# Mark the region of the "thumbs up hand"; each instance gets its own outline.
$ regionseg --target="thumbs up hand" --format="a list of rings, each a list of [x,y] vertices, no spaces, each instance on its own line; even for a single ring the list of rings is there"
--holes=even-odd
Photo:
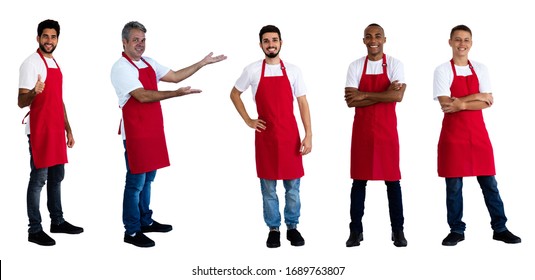
[[[36,94],[39,94],[43,92],[41,91],[43,91],[45,87],[45,82],[44,84],[41,80],[41,76],[42,75],[38,74],[38,79],[35,85],[34,90]]]

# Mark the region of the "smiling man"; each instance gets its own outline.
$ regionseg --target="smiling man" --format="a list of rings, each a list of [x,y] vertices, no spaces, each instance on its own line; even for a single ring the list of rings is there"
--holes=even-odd
[[[310,115],[308,103],[306,97],[306,87],[300,69],[296,66],[282,61],[279,56],[282,40],[280,31],[276,26],[268,25],[260,30],[259,37],[260,41],[259,45],[265,55],[264,59],[252,63],[245,68],[232,90],[230,96],[233,103],[241,117],[250,128],[255,129],[255,148],[257,175],[260,180],[261,191],[263,199],[264,221],[270,230],[266,244],[270,248],[280,247],[280,234],[281,216],[279,210],[279,203],[276,191],[277,180],[282,180],[285,190],[285,198],[284,219],[287,229],[287,238],[293,246],[302,246],[305,242],[297,228],[299,220],[301,204],[300,199],[300,179],[304,174],[302,156],[311,152],[312,144],[312,136]],[[251,119],[241,99],[241,93],[248,89],[250,86],[257,107],[258,119]],[[304,139],[300,139],[298,128],[293,109],[294,98],[297,100],[305,133]]]
[[[31,170],[27,193],[27,209],[29,220],[28,241],[45,246],[55,245],[55,241],[42,230],[40,210],[40,193],[46,181],[47,189],[47,207],[50,213],[51,222],[50,231],[56,233],[78,234],[83,232],[83,228],[72,225],[64,219],[61,200],[61,184],[65,175],[64,164],[68,162],[67,155],[67,147],[72,148],[75,143],[63,101],[63,75],[53,55],[58,43],[60,32],[60,26],[57,21],[48,19],[39,23],[37,30],[37,40],[39,48],[23,62],[20,68],[18,103],[20,109],[29,106],[30,110],[26,126],[26,133],[29,139],[30,163]]]
[[[373,23],[365,27],[363,42],[367,49],[367,55],[358,59],[350,64],[347,73],[345,93],[345,99],[348,107],[355,108],[351,148],[351,176],[353,180],[351,192],[350,221],[350,236],[346,243],[347,247],[359,246],[363,238],[363,231],[362,218],[364,214],[364,209],[367,180],[382,180],[386,183],[392,234],[392,240],[396,247],[404,247],[408,245],[404,235],[404,222],[400,182],[401,176],[399,165],[399,145],[397,128],[396,103],[402,101],[406,87],[404,80],[404,71],[403,64],[398,60],[383,53],[383,45],[386,41],[384,30],[380,25]]]
[[[122,37],[123,51],[122,55],[112,67],[111,74],[111,81],[115,89],[122,112],[122,118],[120,129],[125,149],[126,177],[123,201],[123,222],[125,229],[124,242],[140,247],[153,247],[156,243],[144,234],[148,232],[168,232],[172,230],[172,225],[157,223],[152,217],[152,212],[150,208],[151,186],[158,169],[170,166],[164,130],[163,116],[160,101],[167,99],[202,92],[188,86],[166,91],[158,90],[158,81],[178,83],[189,77],[205,66],[226,59],[224,55],[214,56],[210,53],[198,62],[180,70],[175,71],[158,63],[152,58],[143,56],[145,49],[147,31],[144,25],[136,21],[126,23],[122,31]]]
[[[491,107],[493,103],[493,98],[488,70],[485,65],[468,59],[468,54],[472,45],[472,32],[466,25],[458,25],[451,29],[449,43],[452,50],[452,59],[440,65],[435,69],[433,88],[434,99],[439,101],[444,116],[438,146],[438,175],[446,179],[447,220],[451,231],[441,243],[445,246],[455,246],[459,242],[464,240],[464,232],[467,225],[462,221],[463,211],[463,198],[462,193],[463,177],[476,176],[483,193],[485,203],[491,218],[491,226],[493,230],[493,239],[507,243],[520,243],[521,239],[513,234],[507,229],[504,208],[497,186],[493,148],[484,121],[482,110]]]

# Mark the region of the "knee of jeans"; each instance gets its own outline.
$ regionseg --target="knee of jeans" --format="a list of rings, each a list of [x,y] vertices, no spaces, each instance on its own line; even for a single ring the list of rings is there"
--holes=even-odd
[[[39,170],[37,171],[32,171],[30,175],[30,185],[39,186],[39,187],[43,187],[46,182],[47,178],[47,174],[46,170]]]

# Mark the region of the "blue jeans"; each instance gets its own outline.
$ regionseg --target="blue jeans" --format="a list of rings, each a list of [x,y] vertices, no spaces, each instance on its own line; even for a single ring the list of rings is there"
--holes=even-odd
[[[353,180],[351,192],[351,196],[350,215],[351,219],[350,226],[350,231],[363,232],[362,220],[364,213],[364,208],[365,201],[367,180]],[[387,188],[387,195],[389,207],[389,213],[392,231],[396,231],[403,230],[404,221],[402,201],[402,196],[400,184],[400,181],[385,181]]]
[[[61,201],[61,183],[64,178],[64,164],[61,164],[46,168],[36,168],[34,164],[30,141],[28,140],[29,145],[30,161],[31,172],[27,192],[27,212],[29,219],[29,233],[35,233],[43,230],[41,223],[42,221],[40,213],[40,197],[41,191],[46,181],[47,189],[47,207],[50,214],[51,222],[53,224],[59,224],[64,222]]]
[[[277,180],[260,179],[262,196],[263,198],[263,215],[266,225],[271,229],[278,229],[281,224],[281,215],[279,209],[279,202],[276,189]],[[288,229],[295,229],[299,221],[301,204],[299,192],[300,184],[300,179],[295,179],[291,180],[283,180],[283,184],[285,189],[285,196],[284,219],[286,225]]]
[[[491,218],[491,228],[496,232],[501,232],[507,229],[505,225],[507,220],[506,216],[505,216],[503,203],[499,194],[497,183],[494,176],[476,176],[483,194],[485,203]],[[451,232],[464,233],[467,225],[462,221],[463,211],[463,198],[462,194],[463,178],[459,177],[460,178],[445,178],[446,182],[446,193],[447,219]]]
[[[151,185],[156,175],[156,170],[147,173],[133,174],[130,171],[126,149],[126,141],[122,141],[125,147],[125,151],[124,155],[127,169],[125,187],[123,199],[123,211],[122,218],[125,229],[125,233],[131,235],[141,230],[141,226],[148,226],[153,222],[152,217],[152,210],[149,208],[151,195]]]

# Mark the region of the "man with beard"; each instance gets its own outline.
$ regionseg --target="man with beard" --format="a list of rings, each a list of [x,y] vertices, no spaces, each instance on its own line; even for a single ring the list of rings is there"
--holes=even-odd
[[[306,89],[300,69],[296,66],[282,61],[279,56],[282,40],[280,31],[276,26],[268,25],[261,28],[259,35],[260,41],[259,45],[265,54],[265,58],[248,65],[236,82],[231,92],[230,97],[239,114],[250,128],[255,129],[255,146],[257,175],[260,180],[263,203],[264,220],[270,230],[266,244],[268,248],[275,248],[280,246],[280,232],[281,218],[276,187],[277,180],[282,180],[285,190],[284,220],[287,227],[287,238],[293,246],[302,246],[305,242],[297,228],[300,215],[300,179],[304,174],[302,156],[310,153],[312,146],[312,136],[310,115],[308,103],[306,97]],[[251,86],[252,94],[257,107],[258,119],[252,119],[247,112],[240,95]],[[296,98],[305,132],[305,136],[301,142],[293,108],[294,96]]]
[[[123,222],[125,229],[124,242],[140,247],[150,247],[155,246],[155,242],[144,234],[150,232],[168,232],[172,230],[172,225],[158,223],[152,217],[152,210],[150,209],[151,185],[156,175],[157,169],[170,166],[164,130],[163,117],[160,101],[167,99],[201,92],[201,90],[188,87],[181,87],[176,90],[158,91],[158,81],[177,83],[189,77],[205,66],[226,59],[224,55],[214,56],[211,52],[198,62],[187,67],[176,71],[161,65],[151,58],[142,56],[145,50],[146,30],[145,26],[135,20],[124,25],[122,32],[123,51],[121,57],[113,64],[111,72],[111,81],[115,89],[122,112],[122,120],[120,130],[125,148],[126,180],[123,201]]]
[[[40,48],[25,60],[20,67],[18,102],[20,109],[29,106],[30,110],[26,125],[26,133],[28,137],[31,170],[27,193],[27,211],[29,219],[28,241],[41,245],[50,246],[55,244],[55,240],[44,232],[41,223],[42,222],[39,208],[41,191],[46,181],[47,187],[47,205],[50,215],[51,222],[50,231],[56,233],[78,234],[83,232],[83,228],[72,225],[64,219],[61,202],[61,183],[64,178],[64,164],[68,162],[67,157],[67,147],[72,148],[75,143],[62,97],[62,74],[59,66],[53,56],[54,51],[58,42],[60,31],[59,22],[52,20],[45,20],[38,25],[36,38]]]
[[[404,235],[403,228],[404,222],[400,182],[401,176],[399,165],[399,145],[397,128],[396,103],[402,101],[405,90],[403,64],[398,60],[383,53],[383,45],[386,41],[383,28],[374,22],[365,28],[363,42],[367,49],[367,55],[358,59],[351,63],[348,69],[345,92],[345,99],[348,107],[355,108],[355,113],[353,125],[351,149],[351,170],[350,175],[353,180],[351,192],[350,218],[350,236],[346,243],[347,247],[359,246],[363,238],[363,231],[362,218],[364,214],[366,187],[368,180],[380,180],[386,183],[392,233],[391,238],[395,247],[404,247],[408,245]]]

